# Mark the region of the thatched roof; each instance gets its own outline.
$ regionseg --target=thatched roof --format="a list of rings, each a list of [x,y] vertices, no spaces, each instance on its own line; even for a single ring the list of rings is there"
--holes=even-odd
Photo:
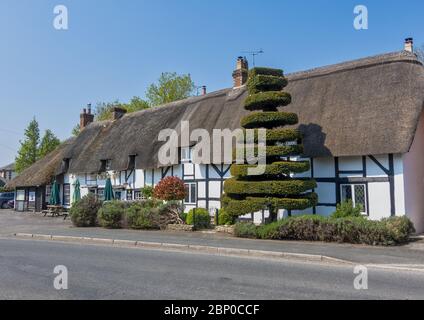
[[[413,140],[421,111],[424,103],[424,68],[414,54],[403,51],[373,57],[288,75],[289,83],[287,90],[294,98],[288,109],[297,113],[301,122],[300,127],[305,135],[305,155],[311,157],[334,156],[348,156],[408,152]],[[248,113],[242,108],[247,92],[245,88],[221,90],[204,96],[191,98],[151,109],[129,114],[118,120],[93,123],[86,128],[75,140],[28,169],[28,173],[14,180],[14,185],[21,185],[41,184],[41,179],[34,179],[33,176],[40,176],[42,171],[59,174],[62,170],[60,164],[62,159],[70,158],[69,173],[99,172],[102,160],[111,160],[112,170],[124,170],[129,167],[129,155],[136,155],[136,167],[140,169],[159,168],[157,153],[163,142],[158,142],[159,131],[166,128],[178,129],[181,121],[189,121],[191,131],[198,128],[204,128],[210,132],[214,129],[239,129],[241,118]],[[45,165],[51,169],[46,171]]]
[[[5,166],[1,167],[0,166],[0,171],[14,171],[15,169],[15,163],[12,163]]]
[[[60,167],[63,161],[63,154],[66,149],[74,143],[75,139],[72,138],[64,142],[53,151],[43,158],[38,161],[30,167],[25,170],[12,180],[5,185],[9,188],[24,187],[31,187],[45,185],[51,183],[55,177],[57,169]]]

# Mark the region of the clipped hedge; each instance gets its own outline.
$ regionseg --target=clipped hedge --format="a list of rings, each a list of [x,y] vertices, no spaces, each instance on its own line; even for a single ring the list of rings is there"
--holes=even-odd
[[[278,77],[283,77],[284,75],[284,73],[282,69],[278,69],[262,67],[255,67],[249,71],[249,77],[253,77],[257,75],[266,75]]]
[[[252,77],[249,77],[247,84],[248,89],[250,93],[258,93],[262,91],[279,91],[283,90],[283,88],[287,86],[288,82],[286,78],[281,76],[263,75],[256,75]]]
[[[189,225],[193,225],[197,229],[209,228],[210,226],[210,221],[211,219],[209,213],[206,209],[202,208],[198,208],[196,209],[191,209],[188,213],[186,217],[186,223]]]
[[[231,195],[242,195],[259,196],[268,194],[273,196],[277,196],[294,195],[301,194],[309,190],[313,189],[317,187],[316,180],[278,180],[256,181],[239,181],[234,178],[229,178],[226,182],[224,186],[224,193]]]
[[[104,202],[102,206],[98,212],[98,219],[99,223],[102,227],[107,228],[115,229],[122,228],[122,222],[124,215],[125,207],[123,202],[119,201],[111,201],[109,202]]]
[[[235,235],[239,237],[279,240],[318,241],[346,243],[376,245],[394,245],[408,242],[409,236],[415,231],[412,222],[406,217],[395,217],[384,219],[380,221],[373,221],[369,220],[364,217],[334,218],[330,218],[314,215],[308,215],[296,217],[286,218],[268,225],[256,226],[252,224],[240,223],[235,226]]]
[[[218,215],[218,225],[230,225],[234,224],[235,220],[235,217],[231,215],[224,209],[220,209]]]
[[[288,92],[274,91],[269,91],[265,92],[261,92],[249,95],[245,101],[245,109],[250,111],[263,110],[276,110],[276,108],[289,105],[291,102],[291,96]]]
[[[274,128],[279,126],[290,125],[294,125],[298,124],[299,120],[297,114],[293,113],[285,112],[256,112],[248,115],[244,117],[241,121],[241,126],[246,129],[261,128]]]
[[[141,229],[145,230],[156,229],[160,229],[159,220],[159,208],[146,207],[139,203],[133,203],[130,207],[126,209],[126,214],[129,227],[133,229]]]
[[[297,155],[303,153],[303,145],[289,145],[285,146],[266,146],[265,153],[265,157],[269,158],[270,157],[287,157]],[[243,148],[237,148],[233,149],[233,159],[241,160],[243,159],[237,159],[237,155],[244,155],[244,160],[250,160],[251,154],[246,154],[249,149],[249,153],[252,153],[253,148],[253,157],[258,157],[258,153],[259,149],[257,145],[251,146],[246,146]],[[246,157],[249,156],[249,158]]]
[[[234,216],[238,216],[248,214],[262,210],[270,204],[274,207],[289,210],[303,210],[317,205],[317,195],[314,193],[307,193],[295,198],[263,198],[247,197],[243,200],[239,200],[231,199],[231,201],[226,200],[227,196],[224,196],[224,206],[226,211],[230,214]]]
[[[271,164],[267,164],[266,167],[265,172],[262,176],[273,176],[282,174],[286,175],[290,173],[301,173],[310,170],[310,161],[282,161],[280,162],[275,162]],[[249,177],[248,172],[248,168],[256,168],[258,165],[251,165],[233,164],[230,169],[231,175],[240,178],[244,178]]]
[[[298,141],[302,139],[302,133],[297,129],[288,129],[278,128],[276,129],[267,129],[265,134],[267,144],[270,143],[282,142]],[[253,140],[256,144],[258,141],[259,129],[244,129],[243,134],[238,137],[238,142],[244,142],[247,138],[247,130],[252,130],[253,134]]]

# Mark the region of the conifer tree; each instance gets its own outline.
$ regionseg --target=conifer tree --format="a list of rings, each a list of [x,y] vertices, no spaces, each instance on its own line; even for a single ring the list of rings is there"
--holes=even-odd
[[[294,113],[278,111],[278,107],[283,107],[291,104],[291,95],[283,90],[289,82],[284,76],[283,71],[279,69],[261,68],[255,68],[250,71],[247,86],[249,94],[245,102],[245,109],[253,112],[242,119],[241,126],[245,129],[254,129],[256,144],[258,140],[258,129],[262,128],[266,129],[266,168],[264,174],[257,176],[249,175],[249,168],[253,168],[257,165],[243,164],[232,164],[231,173],[233,177],[226,181],[224,187],[223,206],[226,212],[233,216],[238,216],[269,209],[271,221],[276,221],[278,209],[295,210],[302,210],[317,205],[317,195],[310,190],[316,188],[316,182],[311,179],[293,179],[293,174],[305,172],[310,169],[310,161],[301,161],[295,160],[303,153],[302,134],[298,129],[284,127],[290,125],[296,125],[299,117]]]
[[[38,148],[40,137],[39,127],[38,123],[35,118],[34,118],[27,127],[25,131],[25,139],[22,141],[20,141],[21,146],[16,157],[15,168],[18,173],[22,172],[24,170],[30,166],[37,161],[38,157]]]

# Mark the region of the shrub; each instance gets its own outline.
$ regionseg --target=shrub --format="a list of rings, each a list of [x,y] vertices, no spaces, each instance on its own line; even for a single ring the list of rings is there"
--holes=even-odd
[[[265,110],[274,111],[277,107],[290,105],[291,101],[291,95],[288,93],[280,91],[269,91],[265,92],[262,92],[251,94],[246,98],[245,103],[245,109],[250,111],[261,110]]]
[[[331,215],[332,218],[336,218],[355,217],[362,217],[362,213],[361,213],[363,210],[362,206],[358,206],[354,207],[352,200],[346,200],[348,201],[344,201],[337,205],[336,211]]]
[[[184,183],[181,179],[177,177],[169,176],[160,181],[154,188],[153,196],[158,199],[167,201],[178,200],[182,200],[186,197],[186,192]]]
[[[145,186],[145,187],[141,189],[141,192],[143,196],[145,199],[149,199],[152,198],[153,194],[153,192],[154,188],[151,186]]]
[[[159,209],[153,208],[143,207],[143,205],[139,203],[133,203],[130,207],[126,209],[126,214],[128,222],[129,227],[135,229],[159,229]]]
[[[295,125],[299,122],[297,114],[293,113],[285,112],[254,112],[242,118],[241,122],[241,126],[246,129],[249,129],[261,127],[271,129],[275,127],[286,125]]]
[[[159,206],[159,213],[162,218],[161,220],[169,224],[184,224],[186,220],[186,215],[184,215],[184,205],[179,201],[169,201],[164,203]]]
[[[89,193],[88,195],[84,196],[81,200],[74,204],[70,210],[70,214],[71,220],[74,225],[78,227],[92,227],[96,225],[97,215],[98,211],[101,206],[101,202],[97,200],[97,199],[93,194]]]
[[[234,224],[235,219],[234,216],[230,215],[225,209],[220,209],[218,213],[218,225],[230,225]]]
[[[199,229],[205,228],[209,228],[210,226],[210,218],[211,220],[209,213],[206,209],[202,208],[199,208],[195,209],[191,209],[188,213],[186,219],[186,223],[189,225],[194,225],[195,228],[201,228]]]
[[[101,226],[107,228],[117,229],[122,227],[122,222],[124,215],[124,210],[125,208],[123,203],[119,201],[111,201],[109,202],[105,202],[98,212],[98,220]]]
[[[361,217],[333,218],[328,218],[316,215],[304,215],[306,216],[293,217],[284,219],[271,224],[258,227],[247,226],[243,223],[236,224],[235,231],[236,236],[251,238],[282,240],[341,242],[357,244],[380,245],[392,245],[401,244],[407,242],[410,236],[414,231],[412,222],[406,217],[394,217],[377,221],[371,221]]]
[[[258,227],[252,223],[237,223],[234,228],[234,232],[235,236],[245,238],[257,238],[257,231]]]

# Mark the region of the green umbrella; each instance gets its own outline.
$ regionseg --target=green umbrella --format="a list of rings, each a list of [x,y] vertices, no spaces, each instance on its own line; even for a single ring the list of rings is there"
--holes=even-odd
[[[56,205],[56,206],[61,204],[60,199],[60,195],[59,186],[56,181],[53,182],[51,193],[49,203],[51,205]]]
[[[81,199],[80,187],[80,183],[78,178],[74,184],[74,191],[73,195],[72,204],[74,204],[80,201]]]
[[[112,185],[111,180],[109,177],[106,181],[106,183],[104,193],[104,200],[106,201],[110,201],[114,199],[114,195]]]

